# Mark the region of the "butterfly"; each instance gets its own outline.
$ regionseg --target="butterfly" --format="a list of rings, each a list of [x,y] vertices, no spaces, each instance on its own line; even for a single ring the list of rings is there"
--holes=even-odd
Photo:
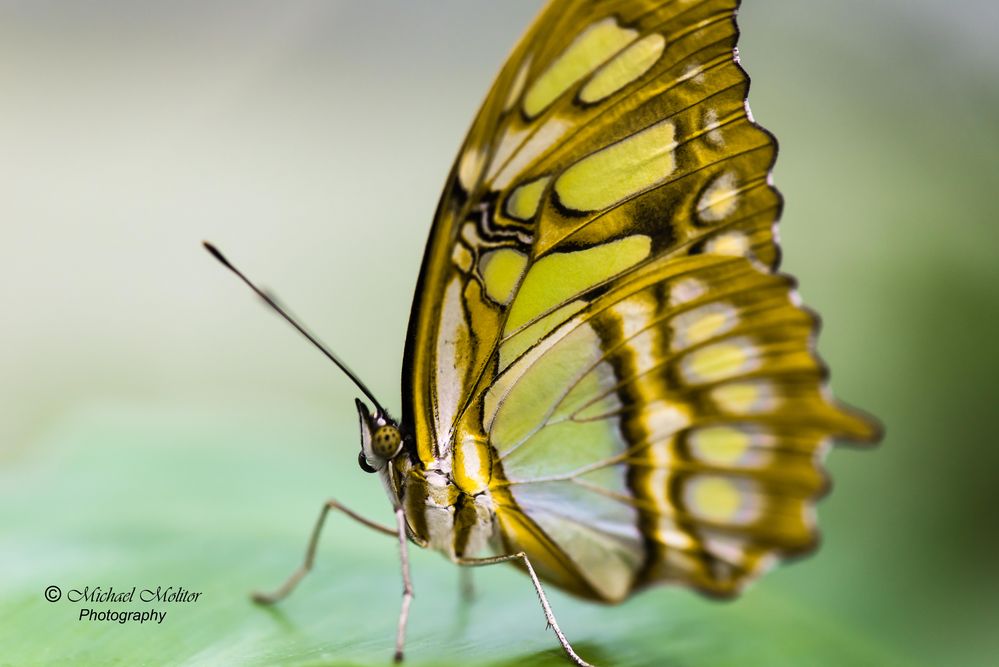
[[[738,0],[552,0],[507,60],[476,118],[447,181],[426,248],[406,338],[401,417],[396,420],[341,361],[326,351],[366,395],[356,401],[361,428],[360,468],[379,477],[393,506],[397,525],[381,527],[332,500],[323,506],[304,563],[279,590],[255,598],[269,604],[288,594],[311,567],[323,519],[334,509],[398,539],[405,587],[396,640],[396,659],[401,659],[410,604],[409,544],[436,549],[461,567],[511,562],[529,574],[552,630],[572,663],[585,665],[559,627],[543,588],[548,584],[590,600],[614,604],[651,585],[677,582],[712,596],[731,597],[782,557],[809,551],[817,543],[812,506],[828,485],[821,462],[833,438],[875,443],[881,435],[876,420],[830,399],[825,368],[814,351],[818,317],[800,305],[792,278],[777,271],[780,255],[774,232],[783,202],[769,180],[777,149],[774,137],[754,122],[746,104],[749,81],[736,55]]]

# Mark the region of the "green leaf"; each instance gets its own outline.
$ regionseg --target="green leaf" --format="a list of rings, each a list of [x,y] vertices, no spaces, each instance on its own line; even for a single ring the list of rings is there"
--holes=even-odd
[[[322,501],[331,496],[387,524],[392,518],[378,481],[357,469],[355,420],[348,406],[330,417],[276,408],[269,414],[243,408],[211,413],[186,405],[171,410],[122,405],[99,406],[69,417],[0,471],[0,582],[0,665],[388,665],[391,659],[401,588],[396,542],[337,515],[330,515],[314,569],[293,595],[276,607],[257,607],[247,597],[251,589],[275,587],[298,565]],[[601,665],[912,665],[857,631],[762,582],[736,602],[714,602],[679,588],[652,589],[615,608],[589,604],[552,590],[551,601],[560,624],[581,655]],[[408,665],[566,665],[527,578],[510,566],[475,570],[476,598],[468,605],[460,600],[458,571],[440,555],[413,548],[414,599],[407,643]],[[195,602],[84,603],[68,601],[67,592],[87,586],[120,591],[178,587],[201,594]],[[168,612],[162,623],[121,623],[78,619],[83,609]],[[64,594],[58,602],[46,602],[42,591],[55,584]]]

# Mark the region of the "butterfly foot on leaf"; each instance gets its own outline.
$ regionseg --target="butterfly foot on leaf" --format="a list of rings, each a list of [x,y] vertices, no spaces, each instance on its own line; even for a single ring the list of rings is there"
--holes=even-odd
[[[270,595],[257,591],[252,591],[250,594],[250,598],[253,603],[257,604],[266,605],[270,605],[274,603],[275,599]]]

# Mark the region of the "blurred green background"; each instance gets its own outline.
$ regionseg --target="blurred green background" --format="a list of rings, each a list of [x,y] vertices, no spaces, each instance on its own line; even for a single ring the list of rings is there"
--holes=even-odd
[[[297,564],[321,501],[333,495],[375,518],[390,519],[380,485],[358,470],[354,388],[199,248],[202,238],[213,240],[327,339],[395,410],[409,302],[437,197],[465,130],[503,58],[541,4],[537,1],[289,2],[7,0],[0,2],[0,305],[0,665],[87,664],[388,664],[399,601],[398,558],[392,543],[336,517],[328,526],[315,571],[288,602],[272,612],[249,604],[248,589],[276,584]],[[999,444],[995,435],[999,349],[999,246],[994,214],[999,174],[999,9],[989,1],[746,0],[741,15],[741,58],[754,80],[750,101],[756,118],[782,141],[775,179],[788,200],[781,229],[786,269],[800,278],[802,297],[826,320],[820,343],[837,395],[882,417],[888,437],[877,451],[833,451],[834,492],[820,506],[824,543],[818,554],[769,574],[736,603],[712,603],[682,589],[656,589],[614,609],[552,595],[556,614],[581,653],[605,665],[991,665],[999,648],[996,508]],[[526,579],[513,570],[478,571],[479,598],[470,608],[459,606],[456,573],[436,554],[418,553],[409,648],[411,664],[563,664]],[[136,626],[75,620],[81,605],[42,599],[45,586],[175,586],[204,593],[198,603],[169,606],[164,624]]]

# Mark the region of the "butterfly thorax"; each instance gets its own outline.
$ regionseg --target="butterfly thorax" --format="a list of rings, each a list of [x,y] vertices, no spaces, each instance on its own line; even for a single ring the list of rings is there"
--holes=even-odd
[[[454,429],[457,439],[432,449],[420,445],[412,427],[402,426],[379,407],[372,413],[362,401],[357,400],[361,437],[361,448],[358,459],[361,469],[369,473],[377,473],[394,507],[403,509],[411,536],[452,558],[478,555],[495,534],[495,510],[490,490],[492,471],[492,450],[470,412],[462,428]],[[435,451],[432,456],[420,456],[425,451]]]
[[[489,489],[480,483],[481,477],[472,477],[460,466],[455,466],[450,456],[414,464],[408,457],[400,457],[393,462],[393,476],[396,481],[394,501],[403,508],[411,531],[418,538],[427,542],[430,547],[443,553],[450,558],[474,556],[481,553],[495,535],[495,513]]]

